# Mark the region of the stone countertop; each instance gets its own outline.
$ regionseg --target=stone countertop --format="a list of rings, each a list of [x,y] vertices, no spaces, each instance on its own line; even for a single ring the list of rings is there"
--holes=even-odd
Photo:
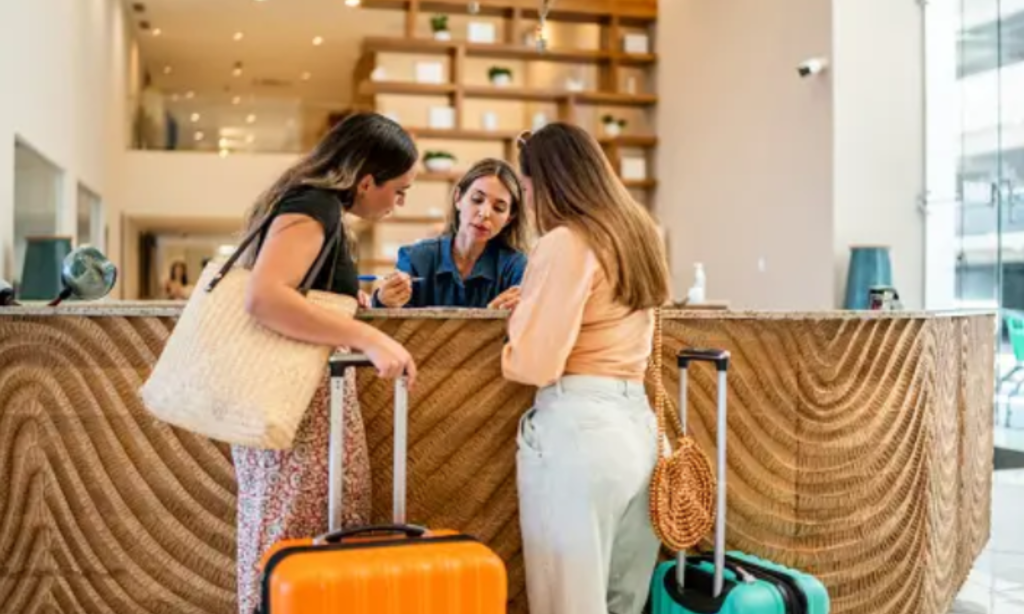
[[[696,309],[673,308],[663,311],[665,319],[807,320],[866,319],[924,319],[972,316],[993,316],[997,310],[944,310],[866,311],[834,310],[808,311]],[[97,317],[177,317],[186,303],[179,301],[99,301],[88,303],[67,302],[58,307],[50,307],[43,303],[32,303],[14,307],[0,307],[0,316],[74,316]],[[374,309],[360,311],[360,317],[368,319],[385,318],[439,319],[488,320],[507,318],[507,312],[483,309],[425,308],[421,309]]]

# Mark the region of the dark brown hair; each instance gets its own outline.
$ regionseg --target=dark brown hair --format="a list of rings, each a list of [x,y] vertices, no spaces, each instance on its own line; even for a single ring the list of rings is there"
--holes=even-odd
[[[452,204],[447,216],[445,234],[454,237],[458,233],[460,225],[460,214],[457,206],[458,200],[466,196],[473,183],[482,178],[496,177],[511,194],[510,220],[494,240],[499,241],[506,247],[524,253],[529,250],[529,222],[524,210],[522,185],[513,167],[502,160],[487,158],[476,163],[461,178],[452,193]]]
[[[596,140],[580,127],[564,123],[551,123],[534,134],[525,133],[519,139],[521,174],[532,181],[533,202],[539,231],[542,235],[555,228],[565,226],[580,234],[595,252],[619,302],[635,310],[661,307],[670,299],[669,272],[662,239],[649,212],[634,200],[617,176]]]
[[[347,117],[333,126],[312,151],[286,170],[258,200],[246,216],[246,235],[271,212],[288,192],[299,186],[308,185],[338,192],[341,200],[347,208],[353,203],[355,186],[361,178],[370,175],[379,185],[408,173],[418,159],[418,151],[412,139],[401,126],[392,120],[376,113],[356,113]],[[247,265],[251,266],[255,260],[255,250],[251,248],[245,259]]]

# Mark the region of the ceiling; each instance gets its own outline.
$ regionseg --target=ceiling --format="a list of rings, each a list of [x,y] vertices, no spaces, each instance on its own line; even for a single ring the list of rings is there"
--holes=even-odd
[[[217,148],[221,138],[231,138],[233,149],[289,150],[298,148],[304,123],[323,122],[326,111],[345,109],[351,99],[352,74],[364,35],[401,32],[404,24],[404,12],[350,8],[341,0],[125,0],[135,26],[142,66],[151,76],[153,85],[166,95],[166,106],[182,127],[181,143],[187,148]],[[313,45],[316,37],[323,39],[321,45]],[[202,132],[203,139],[197,141],[195,132]],[[200,116],[198,121],[191,120],[194,113]]]

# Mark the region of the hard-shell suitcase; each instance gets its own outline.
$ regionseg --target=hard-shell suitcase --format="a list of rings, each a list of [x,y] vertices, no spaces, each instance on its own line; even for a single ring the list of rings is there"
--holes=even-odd
[[[407,417],[408,395],[404,377],[396,380],[394,411],[394,496],[393,524],[341,530],[344,429],[343,401],[345,373],[351,368],[372,365],[364,355],[348,354],[331,358],[331,392],[329,474],[329,533],[315,538],[283,541],[270,549],[262,560],[262,614],[363,614],[434,613],[457,614],[503,614],[507,607],[507,578],[504,563],[493,551],[470,536],[449,530],[432,530],[405,523],[406,503]]]
[[[718,375],[717,450],[717,487],[716,524],[713,554],[687,557],[685,552],[678,553],[676,560],[659,564],[652,580],[652,614],[827,614],[829,610],[829,597],[823,584],[814,576],[744,553],[725,550],[726,500],[727,376],[730,353],[720,350],[701,350],[685,349],[677,356],[680,373],[679,407],[683,433],[686,429],[687,374],[691,362],[710,362],[716,366]]]

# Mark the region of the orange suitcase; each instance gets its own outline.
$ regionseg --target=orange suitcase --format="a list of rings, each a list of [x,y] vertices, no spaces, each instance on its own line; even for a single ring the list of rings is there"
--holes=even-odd
[[[342,506],[344,420],[343,415],[344,376],[351,367],[373,366],[363,354],[336,355],[331,361],[331,392],[329,474],[329,533],[315,538],[282,541],[270,549],[262,559],[262,614],[409,614],[478,614],[505,613],[507,601],[507,578],[504,563],[493,551],[470,536],[449,530],[431,530],[405,523],[408,396],[404,378],[396,379],[394,411],[394,524],[339,530]]]

